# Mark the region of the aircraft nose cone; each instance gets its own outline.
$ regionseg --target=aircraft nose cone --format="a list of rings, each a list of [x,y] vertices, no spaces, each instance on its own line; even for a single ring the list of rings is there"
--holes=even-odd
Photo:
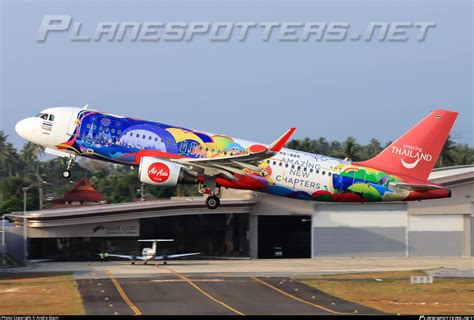
[[[29,118],[19,121],[15,126],[15,131],[23,138],[28,140],[31,136],[32,132],[32,127],[31,122]]]

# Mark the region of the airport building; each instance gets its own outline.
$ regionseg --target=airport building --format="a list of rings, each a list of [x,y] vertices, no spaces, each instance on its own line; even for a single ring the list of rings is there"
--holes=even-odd
[[[26,220],[28,259],[95,260],[99,251],[123,254],[137,254],[142,246],[137,239],[174,238],[174,242],[160,247],[158,251],[174,253],[199,251],[204,258],[228,257],[271,258],[368,257],[436,257],[443,256],[466,257],[474,256],[474,215],[473,211],[474,169],[473,165],[435,169],[430,176],[430,181],[449,187],[452,191],[452,198],[411,202],[350,204],[313,202],[297,200],[250,192],[224,190],[220,207],[215,210],[206,209],[203,198],[177,198],[121,204],[105,204],[86,206],[77,206],[27,212],[26,217],[20,212],[8,214],[14,224],[6,229],[6,248],[10,254],[21,260],[24,254],[23,221]]]

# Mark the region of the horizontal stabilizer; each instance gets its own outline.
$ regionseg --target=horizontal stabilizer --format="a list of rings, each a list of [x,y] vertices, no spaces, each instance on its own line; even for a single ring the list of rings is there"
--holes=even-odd
[[[390,185],[399,189],[413,190],[418,191],[424,191],[431,190],[444,189],[443,187],[435,185],[418,184],[398,183],[390,183]]]
[[[169,242],[174,241],[174,239],[139,239],[138,242]]]

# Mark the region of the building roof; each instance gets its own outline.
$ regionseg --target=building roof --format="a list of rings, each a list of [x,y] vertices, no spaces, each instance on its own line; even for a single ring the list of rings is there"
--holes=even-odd
[[[214,210],[209,210],[205,204],[204,197],[197,198],[177,198],[170,200],[164,200],[111,204],[95,205],[31,211],[27,212],[28,227],[49,227],[78,224],[128,220],[133,219],[183,215],[206,214],[218,214],[251,213],[251,206],[255,204],[255,199],[221,199],[221,206]],[[13,219],[17,225],[21,225],[23,220],[23,212],[13,212],[5,216]]]
[[[449,187],[448,186],[455,184],[466,183],[464,182],[474,181],[474,165],[463,165],[461,166],[457,166],[438,168],[434,169],[431,173],[428,179],[429,180],[434,183]]]
[[[83,178],[78,181],[70,191],[63,196],[60,200],[72,202],[101,202],[106,200],[104,196],[95,189],[86,178]]]

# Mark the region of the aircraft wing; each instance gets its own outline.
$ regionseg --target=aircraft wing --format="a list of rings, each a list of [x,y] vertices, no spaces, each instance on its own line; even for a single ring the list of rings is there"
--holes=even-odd
[[[141,256],[124,255],[116,254],[108,254],[108,257],[116,257],[125,259],[134,260],[145,260],[145,258]]]
[[[294,128],[289,128],[282,136],[267,147],[259,146],[249,153],[247,154],[232,155],[228,156],[213,158],[190,158],[170,159],[170,160],[186,167],[193,171],[200,172],[207,176],[213,176],[222,175],[231,180],[237,179],[231,174],[234,173],[245,174],[242,170],[247,169],[258,172],[262,172],[258,166],[258,162],[271,157],[278,153],[283,147],[296,129]]]
[[[176,254],[164,256],[157,256],[153,259],[158,260],[173,259],[183,257],[197,255],[202,254],[199,252],[195,252],[197,253],[192,253]]]

